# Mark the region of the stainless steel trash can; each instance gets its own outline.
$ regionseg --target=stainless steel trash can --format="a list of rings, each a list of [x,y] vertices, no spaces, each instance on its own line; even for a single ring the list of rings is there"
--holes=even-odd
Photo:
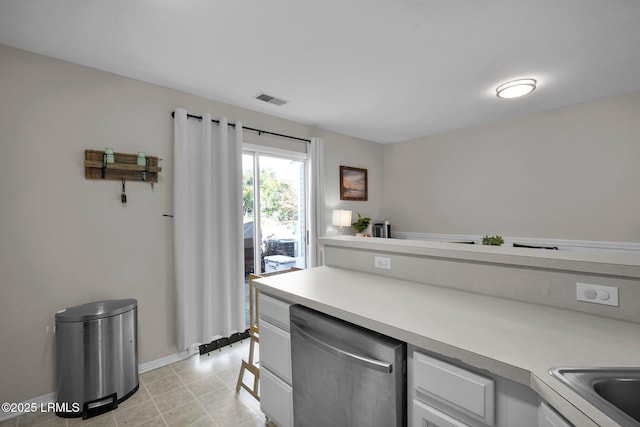
[[[139,388],[137,352],[137,299],[121,299],[94,302],[61,310],[55,315],[56,327],[56,342],[57,396],[56,415],[63,417],[79,417],[88,418],[117,408],[118,404],[132,395]]]

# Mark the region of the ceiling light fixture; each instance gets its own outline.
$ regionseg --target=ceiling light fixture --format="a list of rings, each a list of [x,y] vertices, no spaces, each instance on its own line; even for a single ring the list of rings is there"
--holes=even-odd
[[[536,87],[537,83],[535,79],[518,79],[502,84],[496,88],[496,96],[500,98],[515,98],[523,96],[533,91]]]

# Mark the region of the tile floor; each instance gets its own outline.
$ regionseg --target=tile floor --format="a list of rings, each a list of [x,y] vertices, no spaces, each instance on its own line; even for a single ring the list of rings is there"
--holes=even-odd
[[[198,427],[202,426],[221,427],[246,427],[265,426],[265,416],[260,410],[259,403],[241,387],[240,393],[234,392],[242,358],[247,359],[249,351],[249,339],[203,356],[196,355],[187,359],[141,374],[139,390],[115,410],[87,420],[76,418],[67,419],[58,417],[52,413],[39,413],[27,414],[0,422],[0,427],[22,427],[26,426],[43,427],[55,426],[68,427],[80,426],[103,427],[141,426]],[[253,381],[253,374],[246,372],[245,383],[251,385]]]

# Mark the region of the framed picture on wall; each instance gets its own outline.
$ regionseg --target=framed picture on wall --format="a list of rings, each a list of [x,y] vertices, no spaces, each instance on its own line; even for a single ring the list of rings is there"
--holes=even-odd
[[[367,169],[355,168],[354,167],[340,166],[340,200],[367,201],[368,199],[368,192]]]

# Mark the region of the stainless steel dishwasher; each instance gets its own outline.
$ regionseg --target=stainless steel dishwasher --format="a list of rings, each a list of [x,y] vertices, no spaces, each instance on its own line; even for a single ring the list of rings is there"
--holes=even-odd
[[[318,426],[339,426],[343,427],[368,426],[406,426],[406,344],[397,340],[296,304],[290,308],[291,328],[294,423],[295,427]]]

